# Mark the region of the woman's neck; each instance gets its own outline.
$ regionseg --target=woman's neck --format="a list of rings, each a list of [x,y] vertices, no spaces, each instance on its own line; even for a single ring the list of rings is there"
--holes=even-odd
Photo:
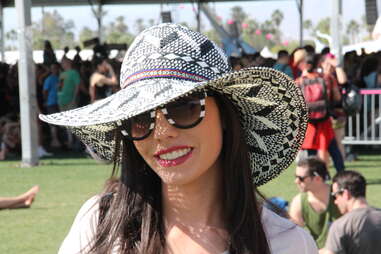
[[[190,183],[182,185],[169,185],[163,184],[163,208],[164,218],[167,226],[178,224],[188,227],[194,227],[199,228],[206,227],[225,228],[223,213],[223,206],[222,202],[223,198],[222,173],[219,167],[215,167],[215,169],[209,170],[206,173]]]

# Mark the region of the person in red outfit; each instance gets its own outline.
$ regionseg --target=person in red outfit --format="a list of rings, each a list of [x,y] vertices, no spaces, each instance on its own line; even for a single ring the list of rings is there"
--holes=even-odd
[[[328,162],[329,154],[331,155],[337,171],[345,170],[344,169],[343,157],[342,157],[335,140],[335,134],[332,125],[331,117],[327,117],[326,119],[318,122],[309,121],[305,138],[302,147],[303,150],[307,150],[309,155],[313,155],[317,154],[323,161]],[[298,62],[298,67],[302,72],[301,76],[296,79],[296,84],[300,86],[303,82],[304,79],[308,79],[312,80],[318,78],[322,78],[325,83],[328,101],[330,103],[341,100],[341,96],[338,90],[333,88],[338,86],[337,85],[335,80],[324,74],[318,73],[316,70],[316,59],[314,55],[308,54]]]

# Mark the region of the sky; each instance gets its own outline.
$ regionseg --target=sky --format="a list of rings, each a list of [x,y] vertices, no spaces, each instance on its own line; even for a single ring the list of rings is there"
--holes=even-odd
[[[263,21],[270,18],[272,12],[277,9],[281,10],[284,15],[284,19],[281,25],[281,29],[284,37],[289,40],[294,39],[298,39],[299,33],[299,16],[295,0],[285,0],[281,1],[247,1],[227,3],[211,3],[210,6],[215,9],[217,14],[226,20],[230,17],[230,9],[234,6],[241,6],[249,16],[258,20]],[[113,21],[119,16],[124,16],[127,25],[134,33],[134,23],[136,19],[141,18],[147,21],[151,18],[159,22],[161,9],[167,11],[171,11],[173,21],[178,23],[185,21],[192,25],[196,25],[192,4],[165,4],[163,5],[107,5],[102,8],[108,12],[104,19],[103,23],[107,24]],[[57,10],[66,20],[70,19],[74,21],[76,35],[85,26],[96,29],[97,25],[90,6],[76,6],[74,7],[44,7],[44,11],[50,11]],[[304,20],[309,19],[315,24],[322,18],[331,16],[332,4],[332,0],[304,0]],[[361,24],[361,18],[365,13],[365,0],[343,0],[343,21],[346,25],[352,18]],[[15,8],[4,8],[4,27],[5,33],[10,30],[18,27]],[[32,10],[32,22],[37,22],[41,20],[43,7],[34,7]],[[204,26],[209,27],[209,23],[204,15],[202,17],[202,22]]]

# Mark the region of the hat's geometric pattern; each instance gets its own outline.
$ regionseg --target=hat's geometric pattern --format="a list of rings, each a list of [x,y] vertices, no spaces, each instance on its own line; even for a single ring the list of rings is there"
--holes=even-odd
[[[208,88],[230,98],[240,113],[241,124],[244,130],[248,147],[253,180],[257,185],[261,185],[275,177],[292,163],[302,143],[307,125],[307,111],[301,91],[287,75],[269,68],[251,68],[235,72],[227,73],[203,82],[194,82],[182,79],[168,78],[143,79],[130,85],[110,97],[87,106],[74,110],[46,116],[40,115],[41,119],[50,123],[67,126],[86,144],[92,147],[100,158],[111,160],[119,157],[114,155],[115,144],[114,139],[118,130],[116,122],[142,113],[198,90]],[[188,36],[187,40],[191,42],[189,48],[203,50],[207,54],[212,50],[200,47],[205,40],[199,41],[192,39],[192,32],[183,33],[184,28],[177,25],[170,25],[166,24],[147,30],[152,31],[155,38],[167,38],[163,40],[153,40],[150,47],[163,48],[170,51],[167,47],[168,43],[174,47],[181,37]],[[211,66],[224,66],[224,55],[209,61],[204,55],[204,60]],[[132,45],[136,54],[145,51],[139,47],[146,47],[147,42],[138,40],[143,36],[138,36],[137,41]],[[161,62],[161,68],[167,67],[168,59],[160,58],[154,59]],[[213,71],[208,70],[203,73],[195,71],[192,73],[216,75]],[[135,66],[126,57],[124,65]],[[165,36],[157,35],[157,29],[161,29]],[[212,62],[219,58],[220,64]],[[179,52],[175,47],[172,52]],[[139,71],[135,68],[131,73]],[[179,65],[180,71],[184,65]],[[193,55],[192,58],[201,58]],[[169,26],[171,31],[166,31]],[[175,63],[183,62],[183,59]],[[177,35],[173,34],[175,29]]]
[[[273,178],[290,165],[294,159],[303,141],[307,123],[307,110],[302,96],[300,90],[295,86],[294,82],[284,75],[272,69],[264,68],[254,68],[225,75],[219,79],[208,83],[209,87],[232,98],[232,100],[241,114],[241,123],[246,133],[246,138],[249,150],[253,172],[253,179],[257,185],[261,185]]]
[[[219,75],[230,71],[231,70],[226,57],[215,44],[202,35],[191,30],[180,26],[168,26],[158,26],[148,29],[140,34],[127,52],[121,70],[121,88],[124,88],[140,80],[162,78],[179,79],[190,80],[196,82],[207,81],[215,78]]]

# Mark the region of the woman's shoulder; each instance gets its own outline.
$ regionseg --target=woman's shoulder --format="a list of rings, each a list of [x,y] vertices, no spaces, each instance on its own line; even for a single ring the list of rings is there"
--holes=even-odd
[[[94,72],[90,77],[90,85],[93,86],[97,86],[102,87],[104,85],[103,82],[99,82],[106,78],[106,76],[98,72]]]
[[[76,218],[81,219],[82,219],[85,217],[93,217],[97,215],[99,209],[99,205],[100,199],[101,199],[99,195],[96,195],[87,200],[81,207],[76,217]]]
[[[99,212],[99,206],[100,196],[94,196],[87,200],[82,206],[76,216],[72,226],[68,234],[64,240],[59,250],[59,254],[70,253],[79,253],[89,247],[94,237],[96,231],[96,227],[98,222]]]
[[[270,247],[271,253],[276,254],[311,254],[318,253],[318,248],[317,250],[316,244],[309,233],[289,220],[278,215],[273,212],[267,208],[263,206],[262,215],[262,221]]]

